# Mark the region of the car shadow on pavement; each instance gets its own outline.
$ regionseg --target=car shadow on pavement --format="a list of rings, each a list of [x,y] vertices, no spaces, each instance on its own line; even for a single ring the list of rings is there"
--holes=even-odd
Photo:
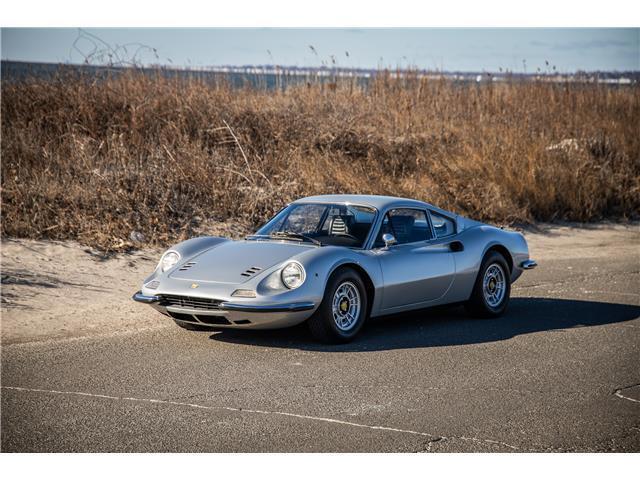
[[[502,317],[494,319],[479,319],[470,317],[462,307],[438,307],[404,314],[370,319],[353,343],[341,345],[326,345],[315,342],[304,325],[286,329],[268,331],[234,330],[225,330],[213,333],[210,337],[213,341],[316,351],[332,351],[355,352],[474,344],[499,341],[531,333],[546,331],[560,331],[568,329],[590,327],[628,321],[640,317],[640,306],[579,300],[543,298],[512,298],[507,313]]]

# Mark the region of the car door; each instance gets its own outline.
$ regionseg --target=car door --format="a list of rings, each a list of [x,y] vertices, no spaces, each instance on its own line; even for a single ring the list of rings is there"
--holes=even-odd
[[[384,286],[382,304],[382,310],[399,310],[409,306],[418,307],[436,302],[445,295],[452,283],[455,275],[455,261],[448,241],[434,238],[430,220],[425,210],[413,208],[395,208],[385,214],[373,247],[378,249],[378,258],[381,264]],[[384,233],[391,233],[397,239],[397,244],[385,248],[381,238]]]

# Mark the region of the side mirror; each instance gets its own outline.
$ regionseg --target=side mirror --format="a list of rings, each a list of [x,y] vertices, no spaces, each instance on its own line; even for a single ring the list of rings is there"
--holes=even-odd
[[[388,247],[397,243],[397,241],[394,236],[390,233],[387,233],[383,234],[382,239],[385,244],[385,248],[389,248]]]

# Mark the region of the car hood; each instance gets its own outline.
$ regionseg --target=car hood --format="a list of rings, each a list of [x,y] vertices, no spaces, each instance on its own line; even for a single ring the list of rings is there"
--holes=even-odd
[[[209,282],[238,284],[243,283],[273,266],[282,262],[299,253],[315,246],[283,241],[233,241],[222,243],[183,261],[170,273],[169,278],[194,282]]]

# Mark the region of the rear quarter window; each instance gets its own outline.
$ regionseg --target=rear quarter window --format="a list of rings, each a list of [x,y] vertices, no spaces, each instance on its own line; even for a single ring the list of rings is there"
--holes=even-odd
[[[455,222],[451,218],[438,214],[434,212],[430,212],[430,214],[435,233],[437,238],[441,238],[446,237],[452,235],[456,233],[456,229]]]

